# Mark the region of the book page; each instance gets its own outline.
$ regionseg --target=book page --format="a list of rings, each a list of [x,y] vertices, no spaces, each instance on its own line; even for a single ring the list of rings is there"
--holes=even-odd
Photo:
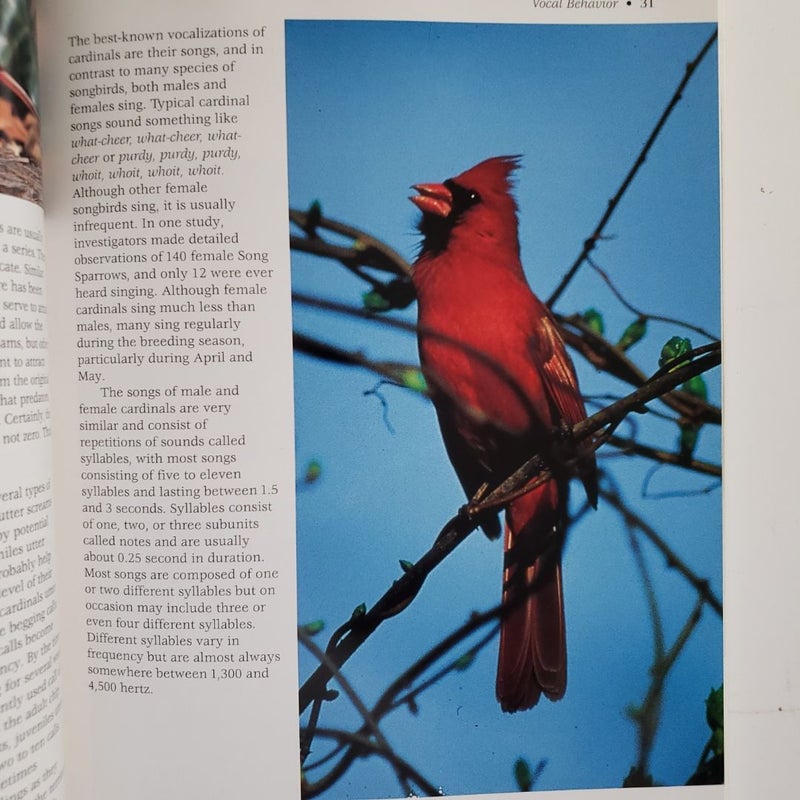
[[[61,588],[65,609],[65,724],[69,728],[67,795],[82,798],[254,797],[297,795],[296,672],[290,314],[285,211],[286,161],[283,151],[281,26],[262,15],[260,4],[241,4],[235,9],[185,3],[130,7],[80,3],[43,5],[40,16],[50,157],[47,181],[53,309],[53,372],[57,460]],[[274,213],[275,196],[283,194],[282,214]]]
[[[496,641],[487,622],[500,600],[502,547],[476,532],[413,588],[438,533],[467,499],[448,459],[431,404],[421,395],[414,333],[389,341],[381,323],[355,321],[354,309],[413,326],[417,307],[403,294],[405,269],[419,254],[418,215],[407,199],[410,185],[437,185],[491,156],[524,155],[514,181],[525,273],[543,301],[552,297],[584,241],[594,243],[577,280],[553,304],[583,337],[602,336],[647,376],[673,368],[663,348],[677,336],[697,363],[720,337],[715,12],[713,3],[565,2],[385,5],[295,3],[199,10],[188,3],[134,11],[78,2],[68,13],[48,3],[42,24],[48,55],[49,140],[56,165],[48,179],[48,240],[64,266],[54,278],[56,494],[63,542],[59,562],[68,631],[65,696],[70,739],[68,790],[79,797],[300,797],[299,737],[306,793],[370,798],[417,794],[500,797],[535,788],[568,797],[573,788],[612,797],[626,781],[632,797],[721,797],[721,786],[680,787],[721,755],[721,723],[705,712],[722,680],[719,370],[708,369],[701,427],[683,406],[630,418],[598,452],[604,471],[624,463],[625,485],[606,480],[597,513],[585,509],[577,482],[572,493],[572,524],[563,557],[570,678],[563,699],[508,716],[495,701]],[[592,233],[694,60],[698,65],[610,225]],[[571,350],[590,416],[633,390],[630,385],[595,382],[597,350]],[[459,632],[485,615],[486,644]],[[296,363],[291,362],[290,288],[295,290]],[[459,643],[418,673],[451,633]],[[379,605],[396,582],[407,592],[396,605]],[[359,640],[352,654],[338,646],[353,630]],[[627,516],[614,502],[636,500]],[[295,626],[302,623],[299,665]]]

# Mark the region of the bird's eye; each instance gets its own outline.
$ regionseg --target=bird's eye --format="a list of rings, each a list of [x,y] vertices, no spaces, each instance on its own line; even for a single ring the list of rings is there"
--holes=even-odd
[[[478,192],[464,187],[451,180],[447,180],[444,185],[451,191],[453,198],[453,209],[458,214],[462,213],[472,206],[480,202],[481,198]]]

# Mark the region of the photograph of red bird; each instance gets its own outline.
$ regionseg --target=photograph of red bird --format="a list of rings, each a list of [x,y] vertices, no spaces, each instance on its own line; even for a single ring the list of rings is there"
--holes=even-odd
[[[496,691],[502,710],[510,712],[532,708],[543,694],[552,701],[562,698],[566,689],[567,662],[561,563],[561,551],[567,519],[568,484],[574,475],[582,479],[589,502],[596,506],[597,484],[594,451],[586,445],[578,445],[576,463],[566,464],[556,456],[556,443],[587,415],[573,366],[556,323],[547,306],[530,290],[520,258],[517,209],[511,179],[520,157],[502,156],[488,159],[442,183],[417,183],[412,201],[421,211],[422,246],[414,267],[413,281],[418,297],[418,344],[422,370],[430,389],[447,453],[468,499],[484,486],[495,487],[535,454],[543,456],[553,478],[510,501],[505,510],[504,614],[501,625]],[[498,538],[501,528],[496,514],[481,516],[481,526],[489,538]]]
[[[303,789],[307,797],[491,796],[721,781],[723,776],[722,471],[722,375],[714,365],[721,345],[718,55],[714,22],[636,24],[634,3],[614,25],[535,18],[506,24],[420,20],[286,20],[285,35],[295,443],[299,706]],[[600,435],[581,437],[589,414],[607,420]]]

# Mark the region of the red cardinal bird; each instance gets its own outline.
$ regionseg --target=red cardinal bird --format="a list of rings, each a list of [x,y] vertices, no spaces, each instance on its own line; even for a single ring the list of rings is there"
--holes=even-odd
[[[511,175],[518,165],[518,157],[494,157],[443,183],[414,185],[417,195],[409,199],[423,212],[419,228],[424,238],[412,275],[419,303],[419,351],[423,372],[429,384],[446,449],[466,494],[471,497],[485,484],[494,487],[535,454],[544,455],[554,478],[511,501],[506,508],[505,559],[503,594],[507,609],[501,627],[496,693],[504,712],[532,708],[543,694],[553,701],[562,697],[566,687],[566,649],[560,553],[566,519],[568,482],[577,470],[593,506],[597,500],[595,455],[587,446],[579,447],[577,465],[561,464],[553,451],[567,429],[586,417],[573,366],[551,313],[529,288],[520,260],[516,203],[511,193]],[[480,525],[491,539],[500,535],[500,525],[496,514],[483,515]]]

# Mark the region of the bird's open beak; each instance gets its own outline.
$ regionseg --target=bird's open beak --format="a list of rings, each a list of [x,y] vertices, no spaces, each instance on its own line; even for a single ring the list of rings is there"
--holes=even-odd
[[[442,217],[448,217],[452,210],[452,203],[453,199],[451,191],[444,184],[417,184],[411,187],[419,193],[409,198],[422,212]]]

